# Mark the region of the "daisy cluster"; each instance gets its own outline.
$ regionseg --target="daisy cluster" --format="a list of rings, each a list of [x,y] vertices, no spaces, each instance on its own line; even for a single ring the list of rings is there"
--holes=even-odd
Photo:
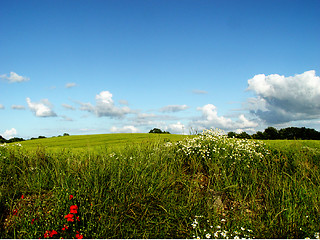
[[[190,159],[195,158],[200,159],[205,161],[216,160],[222,161],[230,166],[235,165],[240,162],[243,164],[245,163],[245,167],[249,168],[258,162],[262,161],[265,155],[269,154],[263,142],[244,139],[228,138],[226,134],[222,130],[216,129],[212,129],[208,130],[204,130],[203,133],[193,138],[187,138],[183,140],[176,143],[178,149],[177,151],[181,153],[185,159]]]
[[[198,218],[202,218],[204,216],[196,216],[191,225],[193,230],[193,235],[191,236],[195,239],[252,239],[254,238],[253,233],[253,231],[244,227],[235,227],[234,230],[227,230],[225,224],[227,220],[223,218],[220,220],[220,224],[214,225],[210,224],[210,220],[206,220],[206,223],[204,223],[200,224]]]

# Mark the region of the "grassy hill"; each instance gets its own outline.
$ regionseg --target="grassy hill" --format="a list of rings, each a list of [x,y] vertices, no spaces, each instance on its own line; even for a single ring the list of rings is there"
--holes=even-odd
[[[65,136],[28,140],[20,143],[25,147],[34,149],[40,147],[45,147],[52,150],[58,150],[64,148],[79,150],[93,149],[106,148],[117,148],[119,149],[131,144],[140,144],[149,142],[162,141],[166,141],[175,142],[184,139],[187,135],[165,134],[160,134],[138,133],[120,133],[118,134],[106,134],[84,135]]]
[[[213,130],[209,130],[200,135],[194,136],[147,134],[115,134],[57,137],[0,145],[0,238],[125,238],[236,238],[319,238],[320,200],[320,141],[259,141],[228,138]]]

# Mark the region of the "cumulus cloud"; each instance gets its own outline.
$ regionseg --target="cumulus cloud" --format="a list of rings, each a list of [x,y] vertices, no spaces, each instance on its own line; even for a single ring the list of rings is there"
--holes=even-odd
[[[120,108],[121,107],[116,107],[112,98],[113,95],[108,91],[103,91],[96,95],[96,104],[95,106],[90,103],[79,103],[81,104],[81,108],[79,109],[86,111],[91,112],[95,114],[99,117],[103,117],[120,118],[124,117],[127,114],[132,112],[129,107],[125,106]]]
[[[169,124],[167,129],[169,129],[167,130],[171,133],[180,134],[186,134],[185,129],[186,131],[186,129],[185,125],[180,122],[176,122],[178,123]]]
[[[31,102],[31,100],[30,98],[26,98],[27,103],[29,108],[35,115],[35,116],[40,117],[55,117],[57,116],[56,113],[53,112],[51,103],[46,99],[41,100],[41,102]]]
[[[320,77],[316,75],[315,71],[311,70],[297,75],[287,77],[276,74],[266,75],[262,74],[256,75],[251,79],[248,80],[248,86],[247,90],[252,91],[256,94],[256,97],[248,100],[249,110],[267,123],[274,124],[283,123],[292,121],[316,119],[320,117]]]
[[[167,106],[166,106],[160,109],[159,111],[162,112],[177,112],[185,110],[189,108],[187,105],[169,105]]]
[[[12,105],[11,108],[17,110],[24,110],[25,108],[25,106],[19,105]]]
[[[14,72],[10,72],[10,74],[8,77],[7,74],[0,75],[0,78],[9,82],[10,83],[19,82],[23,82],[31,80],[28,77],[20,76],[16,73]]]
[[[0,109],[5,109],[4,105],[0,104]]]
[[[227,130],[236,129],[244,129],[256,127],[259,125],[257,123],[249,120],[242,114],[237,118],[239,119],[235,121],[229,118],[225,118],[224,116],[218,116],[217,108],[212,104],[207,104],[202,107],[198,107],[197,110],[202,112],[202,116],[198,119],[193,122],[193,123],[196,127],[209,129],[210,128],[218,128]]]
[[[111,127],[110,132],[115,133],[139,133],[140,131],[139,129],[131,125],[127,125],[129,126],[118,127],[114,127],[116,126]]]
[[[76,109],[72,106],[68,104],[61,104],[65,109],[74,110]]]
[[[76,86],[78,84],[74,83],[68,83],[64,86],[67,88],[71,88]]]
[[[13,129],[7,130],[3,133],[1,135],[6,139],[10,139],[17,135],[17,130],[15,128],[11,128]]]

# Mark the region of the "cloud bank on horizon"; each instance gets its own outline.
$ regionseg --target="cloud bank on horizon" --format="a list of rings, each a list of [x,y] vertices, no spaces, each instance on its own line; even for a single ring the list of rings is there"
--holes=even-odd
[[[190,107],[186,104],[180,105],[170,105],[164,106],[158,110],[162,114],[152,113],[143,113],[139,110],[135,110],[131,109],[127,106],[120,107],[116,106],[113,99],[113,94],[106,89],[95,95],[95,105],[88,103],[84,103],[80,100],[74,101],[81,105],[77,108],[68,104],[61,104],[62,107],[70,111],[86,111],[98,118],[120,119],[123,124],[119,126],[113,126],[108,130],[112,133],[131,133],[146,132],[147,129],[153,126],[161,127],[165,130],[175,133],[187,133],[187,129],[194,129],[201,130],[211,128],[219,128],[228,131],[234,131],[238,132],[245,131],[253,132],[262,123],[267,125],[272,124],[281,124],[303,120],[320,119],[320,77],[316,75],[315,70],[311,70],[304,73],[286,77],[282,75],[274,74],[267,75],[263,74],[258,74],[248,80],[248,86],[246,90],[254,93],[256,97],[248,98],[243,105],[247,106],[242,110],[247,110],[246,114],[240,114],[235,118],[230,118],[223,116],[219,116],[217,107],[211,103],[206,104],[195,109],[202,115],[194,116],[185,124],[180,122],[185,118],[173,117],[172,114],[187,111]],[[39,102],[34,102],[27,96],[26,102],[29,109],[35,117],[42,118],[59,117],[67,121],[77,121],[67,116],[56,114],[53,110],[53,104],[47,99],[43,99]],[[2,133],[2,135],[8,138],[17,135],[17,130],[13,128]],[[25,110],[24,105],[12,105],[10,109],[17,110]],[[168,120],[176,120],[176,123],[168,123]],[[6,107],[0,105],[1,110]],[[162,115],[169,112],[170,115]],[[128,105],[128,101],[124,102]],[[132,115],[130,118],[126,116]]]

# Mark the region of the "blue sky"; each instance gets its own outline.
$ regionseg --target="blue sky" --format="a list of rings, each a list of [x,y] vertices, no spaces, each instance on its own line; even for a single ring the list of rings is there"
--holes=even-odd
[[[0,8],[0,134],[6,138],[17,137],[29,138],[43,135],[47,137],[61,135],[65,132],[72,134],[91,134],[121,132],[146,132],[155,127],[175,133],[185,133],[206,128],[218,128],[229,131],[254,133],[269,126],[280,128],[291,126],[303,126],[320,130],[320,0],[233,1],[197,0],[54,0],[1,0]]]

